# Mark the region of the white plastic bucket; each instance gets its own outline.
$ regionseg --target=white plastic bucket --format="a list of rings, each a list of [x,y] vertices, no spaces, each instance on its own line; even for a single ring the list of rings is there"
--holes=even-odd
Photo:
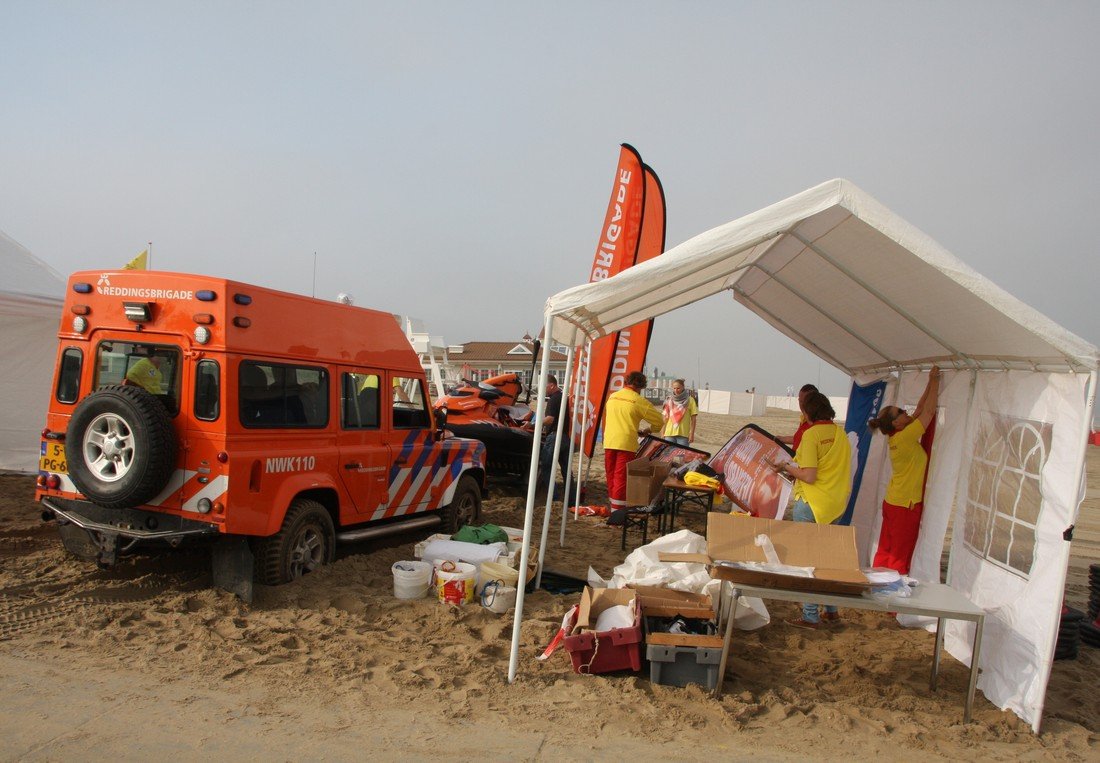
[[[498,614],[506,613],[515,607],[517,595],[517,588],[510,586],[502,586],[496,581],[489,581],[483,589],[481,595],[481,605],[491,611]]]
[[[501,582],[503,586],[508,586],[515,587],[518,583],[518,571],[504,564],[497,562],[482,562],[480,566],[479,585],[479,591],[484,589],[485,585],[495,580]]]
[[[477,567],[472,564],[462,562],[442,561],[435,568],[437,598],[440,602],[461,605],[474,601],[477,576]]]
[[[415,599],[423,597],[429,589],[433,567],[430,563],[419,561],[399,561],[393,565],[391,569],[393,575],[394,597],[400,599]]]

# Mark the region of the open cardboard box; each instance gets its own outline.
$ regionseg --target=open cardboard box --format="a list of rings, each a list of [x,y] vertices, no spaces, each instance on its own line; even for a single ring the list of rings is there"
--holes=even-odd
[[[847,526],[814,524],[712,512],[707,515],[707,554],[659,553],[659,560],[666,562],[695,562],[710,565],[711,577],[755,586],[812,592],[848,594],[860,594],[871,585],[860,570],[854,528]],[[724,566],[719,562],[765,562],[763,549],[755,545],[755,537],[759,534],[769,535],[781,563],[814,568],[814,578],[805,578],[762,571],[738,569]]]
[[[712,600],[709,595],[685,592],[659,587],[636,585],[632,587],[637,591],[639,604],[645,624],[649,625],[652,618],[669,618],[680,616],[687,618],[713,621],[715,617]],[[681,646],[701,648],[721,648],[723,644],[722,638],[717,635],[687,634],[670,633],[650,630],[647,626],[645,633],[646,643],[667,646]]]
[[[652,461],[647,458],[638,458],[627,463],[626,501],[628,506],[648,506],[651,502],[662,491],[662,484],[669,475],[672,466],[669,462]]]
[[[575,624],[570,634],[564,638],[563,645],[569,653],[575,673],[602,673],[620,670],[631,670],[636,671],[641,670],[643,634],[641,614],[636,602],[637,594],[633,589],[592,588],[587,585],[582,593]],[[600,632],[594,630],[598,617],[604,610],[617,605],[630,605],[635,604],[633,625]]]

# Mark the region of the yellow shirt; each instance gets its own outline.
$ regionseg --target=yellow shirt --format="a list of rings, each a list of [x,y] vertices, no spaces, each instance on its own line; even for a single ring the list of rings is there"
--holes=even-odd
[[[928,459],[920,441],[926,429],[919,419],[915,419],[901,431],[889,436],[889,451],[893,473],[884,498],[887,503],[906,508],[922,501],[925,475]]]
[[[642,396],[628,386],[608,396],[604,412],[603,443],[605,449],[636,451],[638,446],[638,437],[637,432],[640,422],[644,420],[649,422],[655,432],[660,430],[664,422],[660,412]]]
[[[158,395],[163,394],[163,377],[160,370],[147,358],[141,358],[126,372],[126,379],[132,383],[143,388],[150,393]]]
[[[685,412],[683,416],[678,423],[674,423],[671,418],[667,420],[662,434],[666,437],[676,436],[687,437],[691,437],[692,427],[692,418],[698,415],[698,407],[693,397],[689,396]]]
[[[800,468],[817,468],[816,481],[811,484],[797,479],[794,492],[795,498],[802,498],[812,508],[817,524],[831,524],[845,512],[850,491],[850,474],[851,450],[844,428],[831,422],[824,424],[814,424],[805,431],[794,459]]]

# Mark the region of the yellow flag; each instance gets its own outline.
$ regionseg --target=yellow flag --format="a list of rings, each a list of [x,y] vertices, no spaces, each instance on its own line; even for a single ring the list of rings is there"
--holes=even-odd
[[[133,258],[133,259],[122,268],[125,270],[143,270],[147,269],[148,249],[146,249]]]

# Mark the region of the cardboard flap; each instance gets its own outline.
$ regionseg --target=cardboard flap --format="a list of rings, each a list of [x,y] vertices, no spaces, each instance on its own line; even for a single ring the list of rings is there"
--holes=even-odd
[[[781,563],[790,565],[832,570],[853,570],[858,574],[859,564],[854,529],[849,526],[825,525],[750,517],[711,512],[708,516],[707,536],[709,556],[715,561],[766,562],[763,549],[755,545],[755,537],[761,533],[769,536]]]
[[[574,634],[584,631],[592,630],[598,617],[604,610],[617,605],[628,605],[635,601],[636,593],[633,589],[592,588],[587,585],[582,593],[581,601],[579,606],[577,620],[572,632]]]

